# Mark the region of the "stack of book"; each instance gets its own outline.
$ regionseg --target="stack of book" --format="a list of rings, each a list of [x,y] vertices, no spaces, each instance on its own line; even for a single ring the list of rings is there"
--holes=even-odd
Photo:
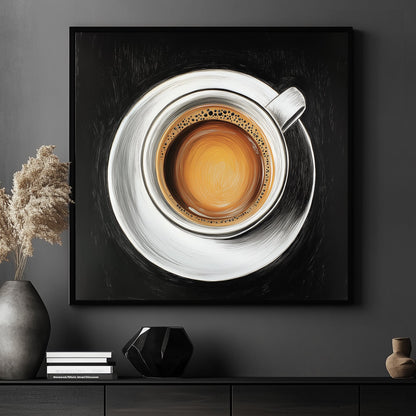
[[[118,378],[114,370],[115,364],[112,360],[112,352],[46,352],[47,378],[53,380],[112,380]]]

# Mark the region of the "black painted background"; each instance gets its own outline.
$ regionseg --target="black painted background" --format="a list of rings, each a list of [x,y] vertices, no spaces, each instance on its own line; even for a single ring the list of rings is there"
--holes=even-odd
[[[71,270],[76,299],[81,301],[214,302],[267,302],[340,301],[348,299],[348,233],[349,229],[348,218],[349,77],[348,32],[315,31],[217,30],[177,30],[164,30],[84,32],[75,34],[74,90],[72,95],[75,114],[73,171],[75,175],[75,225],[72,234],[72,243],[76,248]],[[316,159],[317,177],[315,195],[311,211],[303,230],[288,251],[271,266],[257,273],[227,282],[207,283],[180,278],[165,272],[143,259],[134,249],[125,238],[113,215],[106,190],[106,166],[113,138],[120,122],[131,106],[151,87],[171,76],[200,68],[226,68],[241,71],[261,79],[280,92],[291,86],[297,86],[306,96],[307,108],[302,120],[311,137]],[[296,139],[296,130],[288,133],[288,139]]]

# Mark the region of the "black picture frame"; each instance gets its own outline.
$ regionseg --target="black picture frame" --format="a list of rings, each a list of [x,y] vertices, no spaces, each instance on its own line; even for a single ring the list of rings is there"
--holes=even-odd
[[[70,181],[74,203],[70,209],[70,280],[69,303],[75,305],[214,304],[347,304],[352,302],[351,260],[351,184],[353,28],[347,27],[71,27],[69,32],[70,44]],[[302,118],[310,136],[316,162],[316,182],[312,205],[304,226],[295,240],[284,253],[270,265],[246,276],[214,283],[183,278],[156,266],[138,253],[123,233],[112,210],[108,195],[106,170],[111,146],[121,122],[133,105],[153,86],[175,75],[206,68],[232,69],[260,79],[279,92],[293,84],[305,94],[308,108]]]

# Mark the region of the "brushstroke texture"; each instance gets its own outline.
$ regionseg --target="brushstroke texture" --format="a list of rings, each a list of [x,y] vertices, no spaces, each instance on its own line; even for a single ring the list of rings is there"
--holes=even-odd
[[[289,160],[301,158],[300,164],[305,172],[296,172],[295,176],[300,180],[297,186],[287,186],[274,212],[279,210],[279,215],[272,214],[273,221],[263,222],[245,233],[230,239],[207,238],[182,229],[159,213],[148,193],[140,168],[142,146],[151,123],[161,109],[167,105],[173,96],[193,91],[192,77],[200,84],[202,78],[205,88],[216,88],[220,85],[256,100],[265,105],[278,94],[271,88],[253,77],[229,71],[207,70],[176,77],[156,87],[145,95],[128,114],[122,122],[114,140],[108,167],[108,181],[110,197],[113,209],[120,226],[134,247],[151,262],[166,270],[179,276],[210,282],[232,279],[247,275],[268,265],[280,257],[295,240],[305,221],[311,205],[315,182],[315,170],[313,152],[308,134],[301,124],[302,136],[301,149],[289,154]]]

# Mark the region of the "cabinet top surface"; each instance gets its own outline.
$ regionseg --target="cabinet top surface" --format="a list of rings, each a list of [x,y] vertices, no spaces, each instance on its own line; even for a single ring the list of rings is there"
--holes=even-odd
[[[246,385],[278,384],[285,385],[308,384],[378,384],[393,384],[397,385],[402,384],[416,384],[416,379],[394,379],[387,377],[253,377],[231,378],[145,378],[147,377],[135,378],[121,377],[115,380],[79,381],[62,381],[48,380],[44,378],[39,378],[28,380],[11,381],[9,380],[0,380],[0,385],[28,385],[71,384],[88,384],[111,385]]]

